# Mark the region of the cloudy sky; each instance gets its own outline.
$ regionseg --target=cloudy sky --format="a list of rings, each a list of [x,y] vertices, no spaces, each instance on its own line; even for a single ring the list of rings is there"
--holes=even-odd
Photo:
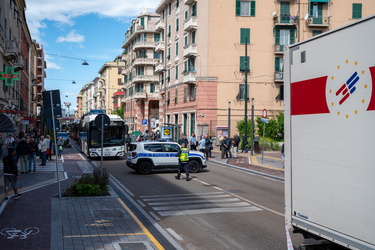
[[[148,12],[154,12],[156,8],[160,3],[160,0],[38,0],[26,0],[26,15],[27,21],[32,38],[42,45],[46,54],[47,70],[47,77],[45,81],[45,86],[46,90],[60,89],[61,97],[61,102],[71,102],[70,112],[76,108],[76,97],[83,85],[98,76],[98,71],[105,62],[112,61],[124,50],[121,47],[124,42],[124,35],[129,26],[130,21],[141,13],[142,9],[148,8]],[[87,66],[82,66],[82,60],[86,60],[90,64]],[[72,84],[73,80],[77,84]]]

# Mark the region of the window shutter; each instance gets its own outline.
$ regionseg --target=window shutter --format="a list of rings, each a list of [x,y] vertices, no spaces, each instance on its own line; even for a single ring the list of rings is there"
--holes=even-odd
[[[256,1],[251,1],[250,6],[250,16],[255,16],[255,13]]]
[[[294,44],[295,42],[295,29],[291,29],[290,32],[290,44]]]
[[[278,72],[280,71],[280,57],[275,57],[275,71]]]
[[[246,58],[245,56],[241,56],[240,59],[240,71],[245,71],[246,69],[249,70],[250,66],[250,58],[251,57],[247,56],[247,64],[245,58]]]
[[[277,29],[275,31],[275,44],[278,45],[280,44],[280,31],[281,30]]]
[[[240,0],[236,0],[236,16],[240,16],[241,10],[241,1]]]
[[[240,35],[240,42],[241,44],[245,44],[247,42],[248,44],[250,43],[250,29],[246,28],[241,28]],[[247,41],[246,41],[246,39],[247,37]]]

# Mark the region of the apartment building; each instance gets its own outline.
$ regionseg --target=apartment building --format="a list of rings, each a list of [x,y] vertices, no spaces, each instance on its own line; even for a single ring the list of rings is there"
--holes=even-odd
[[[144,9],[137,18],[133,20],[125,34],[125,41],[122,47],[124,50],[122,57],[124,70],[123,69],[124,81],[124,96],[121,102],[123,103],[125,112],[124,114],[125,120],[131,130],[139,130],[144,131],[150,128],[149,123],[144,124],[145,120],[150,121],[153,119],[159,119],[159,104],[160,92],[159,75],[154,73],[156,65],[160,63],[162,56],[156,51],[156,47],[160,40],[161,35],[156,30],[156,23],[159,19],[159,15],[149,13]]]
[[[231,109],[230,129],[232,136],[236,131],[236,123],[251,113],[250,108],[253,104],[255,117],[262,115],[262,110],[266,108],[269,117],[273,117],[284,110],[283,79],[283,52],[284,46],[298,42],[366,16],[375,13],[375,2],[363,0],[291,0],[287,1],[273,0],[252,1],[232,0],[163,0],[158,6],[156,10],[160,17],[155,26],[159,41],[155,46],[155,51],[160,54],[160,63],[155,66],[155,72],[159,74],[160,87],[159,118],[161,122],[180,124],[183,133],[197,132],[197,134],[208,133],[212,135],[219,133],[227,134],[228,122],[228,109]],[[245,98],[248,107],[245,113]]]

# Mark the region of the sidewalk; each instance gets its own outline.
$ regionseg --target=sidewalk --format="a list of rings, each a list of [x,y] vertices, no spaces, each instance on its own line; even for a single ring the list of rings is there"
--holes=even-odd
[[[59,190],[62,192],[84,173],[93,171],[93,167],[90,162],[86,160],[73,148],[66,148],[64,152],[64,161],[58,163],[59,173],[58,179],[55,160],[47,162],[47,166],[38,166],[36,171],[28,174],[20,174],[18,185],[19,191],[23,195],[19,200],[15,200],[11,190],[9,201],[4,201],[4,192],[3,175],[0,176],[0,233],[0,249],[114,249],[176,249],[180,248],[173,238],[155,223],[150,223],[147,214],[139,211],[138,205],[124,194],[119,186],[115,181],[111,181],[111,196],[101,197],[63,197],[59,200]],[[213,150],[211,161],[231,167],[245,168],[253,172],[283,176],[283,169],[277,169],[277,165],[282,161],[276,153],[265,153],[263,164],[259,164],[261,160],[261,155],[239,154],[237,158],[221,159],[219,150]],[[254,166],[254,161],[258,161],[259,166]],[[0,163],[0,170],[2,173],[2,163]]]

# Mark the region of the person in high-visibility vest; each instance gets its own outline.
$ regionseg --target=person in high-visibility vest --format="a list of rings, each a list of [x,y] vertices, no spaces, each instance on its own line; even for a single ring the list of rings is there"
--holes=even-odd
[[[184,142],[183,144],[182,142],[181,147],[176,155],[178,158],[179,156],[179,163],[178,172],[177,176],[175,176],[176,179],[180,179],[182,167],[184,169],[186,176],[186,181],[190,181],[191,179],[189,176],[189,171],[188,167],[189,159],[188,157],[189,153],[189,149],[185,146],[187,146]]]

